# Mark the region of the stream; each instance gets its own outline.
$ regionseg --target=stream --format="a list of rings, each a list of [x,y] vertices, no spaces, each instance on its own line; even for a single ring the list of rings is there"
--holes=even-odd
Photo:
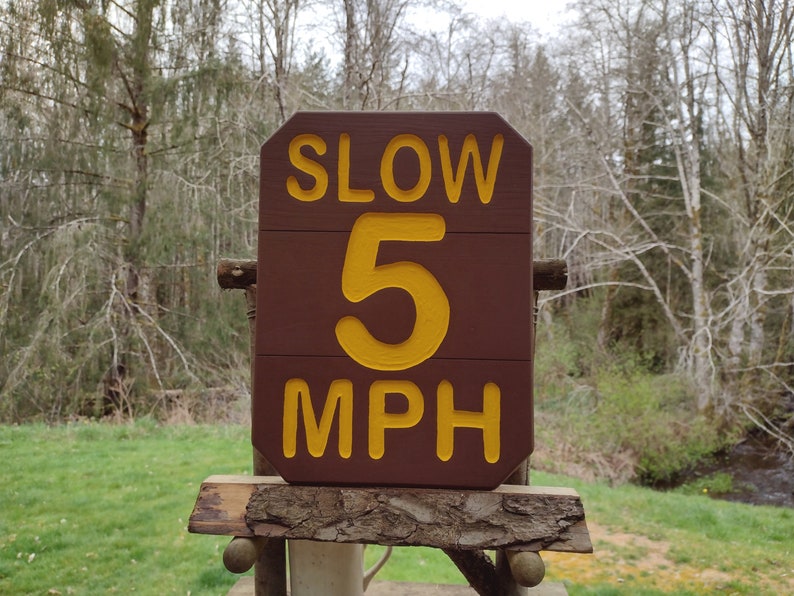
[[[714,498],[757,505],[768,505],[794,508],[794,457],[778,447],[768,435],[763,434],[750,436],[727,452],[716,456],[710,463],[701,465],[683,479],[686,482],[720,473],[729,474],[732,478],[733,491],[726,493],[709,493]]]

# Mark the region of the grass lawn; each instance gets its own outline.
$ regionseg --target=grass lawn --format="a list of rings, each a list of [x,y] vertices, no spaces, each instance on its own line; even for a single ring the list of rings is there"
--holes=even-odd
[[[4,463],[0,488],[0,594],[95,594],[136,592],[146,594],[222,594],[234,583],[234,577],[223,569],[221,555],[229,538],[187,534],[186,525],[201,481],[211,473],[250,473],[250,449],[244,429],[237,427],[159,427],[146,422],[127,426],[81,424],[52,428],[41,426],[0,427],[0,454]]]
[[[224,594],[237,578],[224,569],[221,557],[229,538],[187,534],[186,525],[201,481],[208,475],[250,473],[250,447],[247,428],[224,426],[159,426],[146,420],[130,425],[80,423],[52,428],[39,425],[0,427],[0,594],[104,594],[108,593],[177,594]],[[591,556],[543,553],[549,579],[565,582],[570,594],[794,594],[794,510],[713,501],[704,496],[657,492],[630,486],[616,489],[533,472],[533,484],[572,486],[582,495],[597,554]],[[378,578],[409,581],[463,583],[461,576],[441,552],[431,549],[399,548]],[[367,560],[376,559],[380,547],[367,548]]]

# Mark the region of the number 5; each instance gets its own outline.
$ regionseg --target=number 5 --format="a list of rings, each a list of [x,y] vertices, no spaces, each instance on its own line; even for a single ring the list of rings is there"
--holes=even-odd
[[[402,261],[376,266],[380,242],[387,241],[426,242],[439,241],[445,236],[445,222],[442,216],[435,214],[397,213],[365,213],[357,219],[351,231],[342,272],[342,290],[345,297],[352,302],[357,303],[385,288],[400,288],[409,293],[415,304],[416,318],[410,337],[398,344],[385,343],[374,338],[358,318],[347,316],[339,320],[336,326],[336,336],[340,345],[353,360],[370,369],[385,371],[405,370],[417,365],[433,356],[446,336],[450,314],[449,301],[443,289],[433,274],[416,262]]]

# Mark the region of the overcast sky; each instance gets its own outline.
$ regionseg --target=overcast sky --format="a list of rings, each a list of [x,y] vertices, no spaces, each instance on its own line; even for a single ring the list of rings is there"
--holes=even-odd
[[[487,18],[497,18],[504,17],[517,22],[530,22],[536,30],[544,34],[551,33],[561,23],[565,10],[565,3],[558,0],[461,0],[466,11],[482,15]]]
[[[551,36],[556,32],[566,18],[565,1],[561,0],[458,0],[465,12],[481,15],[485,19],[507,19],[514,22],[527,22],[539,33],[544,36]],[[322,29],[327,28],[329,39],[314,36],[313,44],[323,46],[333,62],[339,59],[338,51],[329,40],[333,34],[331,31],[337,24],[327,5],[315,5],[315,10],[306,13],[304,24],[316,32],[318,26]],[[420,29],[433,29],[439,25],[446,27],[448,15],[422,9],[409,5],[414,10],[409,10],[407,21]]]

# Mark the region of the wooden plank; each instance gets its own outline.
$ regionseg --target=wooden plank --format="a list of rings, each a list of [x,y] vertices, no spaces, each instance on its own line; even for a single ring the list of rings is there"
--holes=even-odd
[[[346,230],[361,213],[432,212],[444,215],[449,233],[469,232],[532,233],[532,149],[528,142],[498,114],[485,112],[322,112],[297,112],[266,140],[260,152],[260,183],[259,230]],[[466,168],[466,162],[478,159],[489,176],[491,193],[487,193],[475,179],[473,164]],[[468,158],[463,148],[474,140],[477,157]],[[448,149],[442,152],[442,138]],[[497,151],[497,136],[502,140]]]
[[[409,272],[393,269],[395,278],[385,277],[383,289],[373,292],[364,300],[352,303],[342,291],[342,271],[348,268],[350,232],[306,232],[261,232],[259,240],[260,259],[258,265],[257,354],[276,356],[343,356],[357,366],[341,346],[335,330],[340,319],[348,315],[359,319],[373,337],[387,344],[399,344],[410,336],[426,298],[403,288],[413,287],[413,278]],[[531,259],[531,237],[526,234],[464,234],[447,234],[440,242],[380,242],[376,254],[368,255],[380,264],[417,263],[429,271],[449,303],[449,325],[443,336],[443,342],[433,354],[432,359],[511,360],[531,360],[532,292],[529,263]],[[424,316],[435,316],[436,312],[427,310]]]
[[[189,521],[189,531],[196,533],[233,536],[254,536],[254,532],[247,526],[245,515],[247,505],[254,489],[250,484],[250,480],[256,477],[211,476],[201,485],[197,501]],[[241,482],[237,478],[246,478],[249,482]]]
[[[287,481],[299,484],[476,488],[488,490],[499,485],[533,449],[533,407],[526,380],[531,377],[531,363],[524,361],[465,361],[465,368],[456,360],[435,360],[426,362],[411,371],[411,382],[419,394],[416,401],[421,404],[422,417],[407,428],[388,428],[381,431],[383,450],[378,459],[371,457],[369,450],[371,443],[369,420],[375,410],[367,401],[372,388],[385,374],[358,365],[349,358],[255,356],[260,399],[254,400],[252,411],[252,441]],[[498,453],[495,461],[486,461],[483,429],[455,429],[451,455],[444,461],[437,455],[439,410],[438,389],[442,379],[452,390],[455,410],[478,412],[484,409],[483,393],[486,383],[496,384],[500,393],[498,419]],[[285,387],[295,379],[304,381],[306,389],[300,397],[311,401],[316,421],[326,409],[337,408],[323,453],[309,452],[307,427],[299,409],[306,408],[295,399],[287,401]],[[337,405],[326,397],[336,378],[350,381],[350,399]],[[406,411],[409,398],[393,393],[383,399],[383,410],[396,413]],[[343,403],[347,403],[351,424],[344,432],[342,422]],[[295,452],[288,457],[283,446],[287,438],[295,441]],[[344,457],[340,446],[346,436],[352,451]],[[288,415],[296,424],[289,431],[284,425]]]
[[[290,485],[278,477],[250,476],[211,476],[203,483],[189,525],[190,532],[236,536],[261,536],[345,543],[367,543],[398,546],[427,546],[446,549],[498,549],[592,553],[592,548],[580,496],[573,489],[503,485],[492,491],[401,488]]]

